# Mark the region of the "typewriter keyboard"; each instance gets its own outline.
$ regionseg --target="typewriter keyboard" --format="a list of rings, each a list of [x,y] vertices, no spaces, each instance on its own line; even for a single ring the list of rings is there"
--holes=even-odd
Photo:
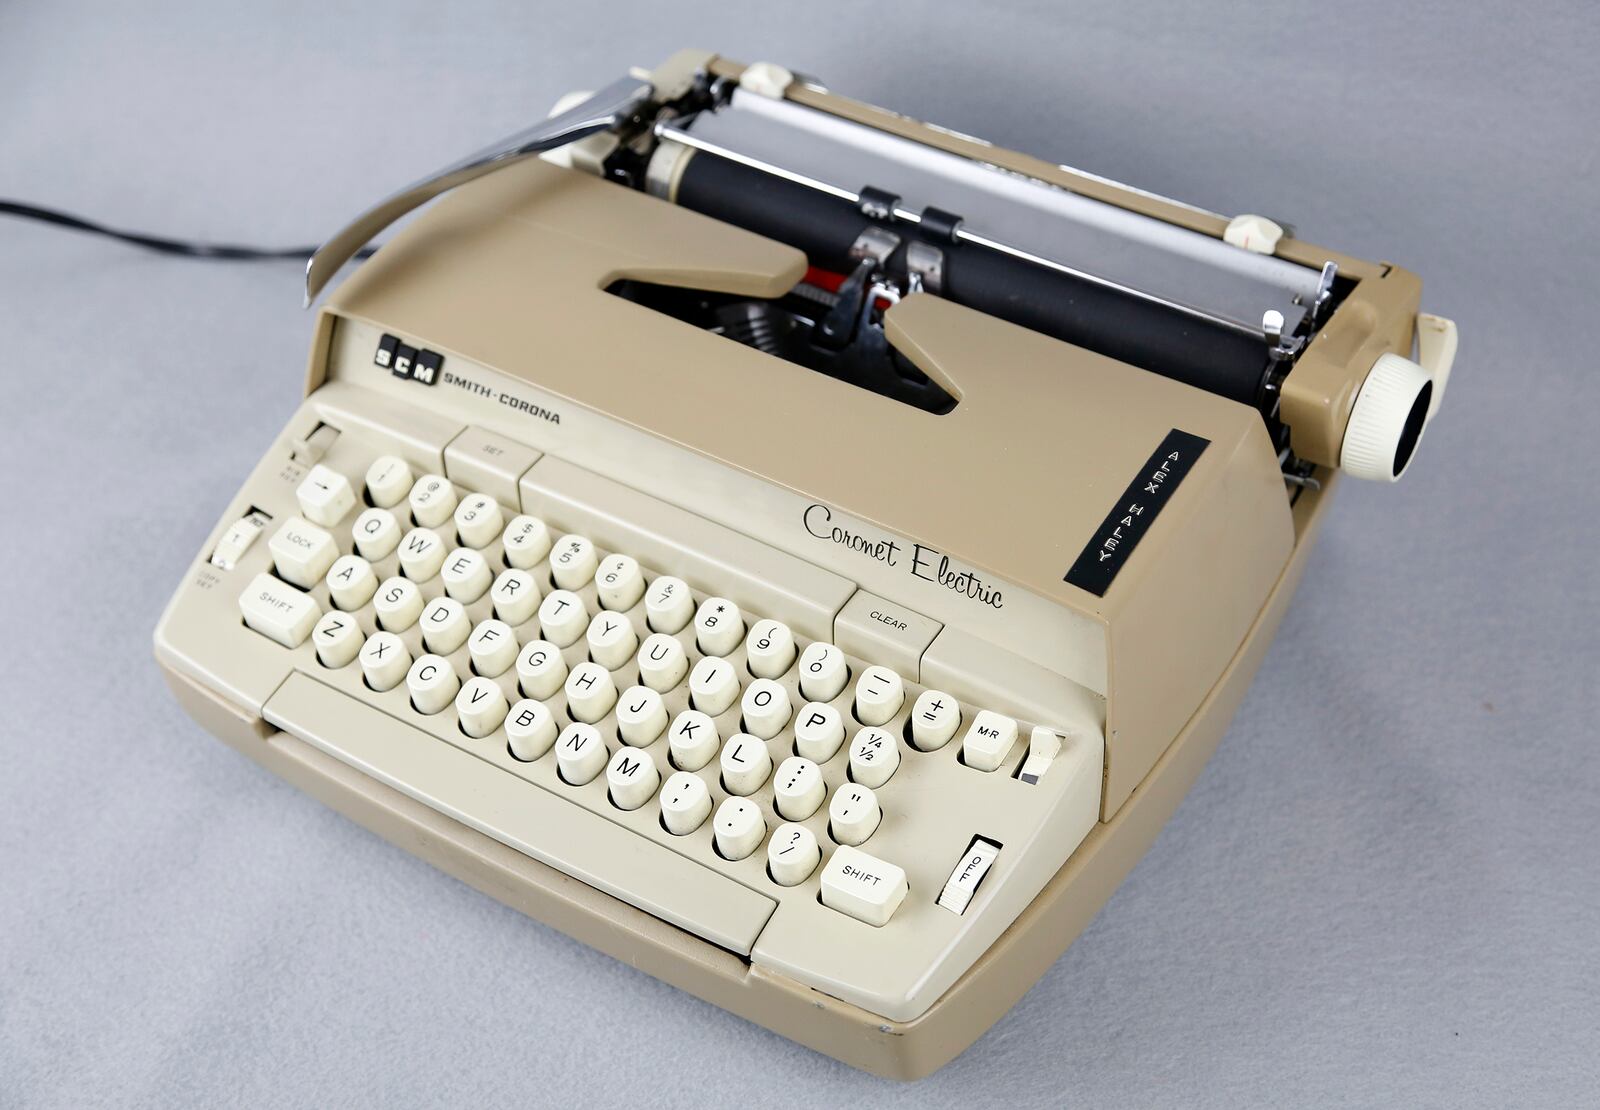
[[[207,569],[232,570],[245,634],[292,659],[291,676],[273,698],[309,720],[317,706],[360,704],[374,715],[299,730],[341,758],[533,856],[737,952],[757,959],[770,938],[772,962],[843,997],[871,974],[784,955],[787,932],[797,948],[839,929],[871,965],[869,936],[913,928],[937,960],[1070,804],[1072,833],[1015,893],[1010,910],[985,931],[991,941],[1093,824],[1098,799],[1099,745],[1065,759],[1066,737],[922,685],[902,669],[855,656],[733,598],[739,590],[659,572],[626,550],[610,550],[569,523],[528,512],[389,454],[368,453],[345,435],[334,453],[295,475],[276,511],[253,508],[222,532]],[[698,893],[693,878],[708,870],[736,881],[737,926],[708,921],[724,887]],[[451,797],[433,784],[470,766],[493,768]],[[554,804],[557,816],[535,833],[511,828]],[[381,722],[405,722],[404,741],[371,739]],[[700,865],[686,874],[666,865],[671,855]],[[901,977],[924,981],[926,967]]]

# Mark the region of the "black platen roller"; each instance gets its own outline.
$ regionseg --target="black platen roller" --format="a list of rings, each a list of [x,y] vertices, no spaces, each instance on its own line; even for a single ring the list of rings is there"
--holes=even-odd
[[[918,224],[873,221],[848,201],[700,150],[687,160],[674,197],[680,205],[799,248],[816,267],[847,274],[856,267],[849,250],[866,227],[878,222],[905,240],[921,239],[944,251],[941,294],[950,300],[1124,362],[1259,408],[1265,407],[1269,363],[1265,341],[1107,287],[977,245],[925,234]],[[902,284],[907,277],[904,245],[892,255],[885,269]]]

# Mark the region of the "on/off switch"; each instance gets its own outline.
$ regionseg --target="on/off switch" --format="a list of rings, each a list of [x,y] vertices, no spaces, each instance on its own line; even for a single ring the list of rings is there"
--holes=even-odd
[[[958,861],[937,900],[937,904],[958,914],[963,914],[977,889],[994,863],[1001,847],[998,843],[976,836],[968,849]]]

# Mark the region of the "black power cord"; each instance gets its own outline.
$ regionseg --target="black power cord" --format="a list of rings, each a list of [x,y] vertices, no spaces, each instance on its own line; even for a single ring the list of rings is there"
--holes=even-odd
[[[12,200],[0,199],[0,214],[37,221],[72,230],[103,236],[158,253],[182,257],[236,261],[307,260],[317,248],[313,246],[282,248],[272,248],[174,239],[120,230],[57,210]],[[366,258],[376,251],[376,247],[366,247],[357,253],[357,258]]]

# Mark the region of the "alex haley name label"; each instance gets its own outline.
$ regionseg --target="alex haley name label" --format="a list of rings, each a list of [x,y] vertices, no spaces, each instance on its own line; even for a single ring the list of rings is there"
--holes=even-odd
[[[806,531],[813,537],[848,549],[865,558],[896,568],[974,602],[999,610],[1004,606],[1002,591],[986,582],[974,570],[955,563],[940,551],[923,544],[913,542],[908,545],[883,535],[845,527],[836,522],[833,511],[826,505],[814,502],[805,508],[801,517]]]
[[[1121,496],[1064,577],[1064,581],[1102,597],[1126,561],[1211,441],[1173,428]]]

